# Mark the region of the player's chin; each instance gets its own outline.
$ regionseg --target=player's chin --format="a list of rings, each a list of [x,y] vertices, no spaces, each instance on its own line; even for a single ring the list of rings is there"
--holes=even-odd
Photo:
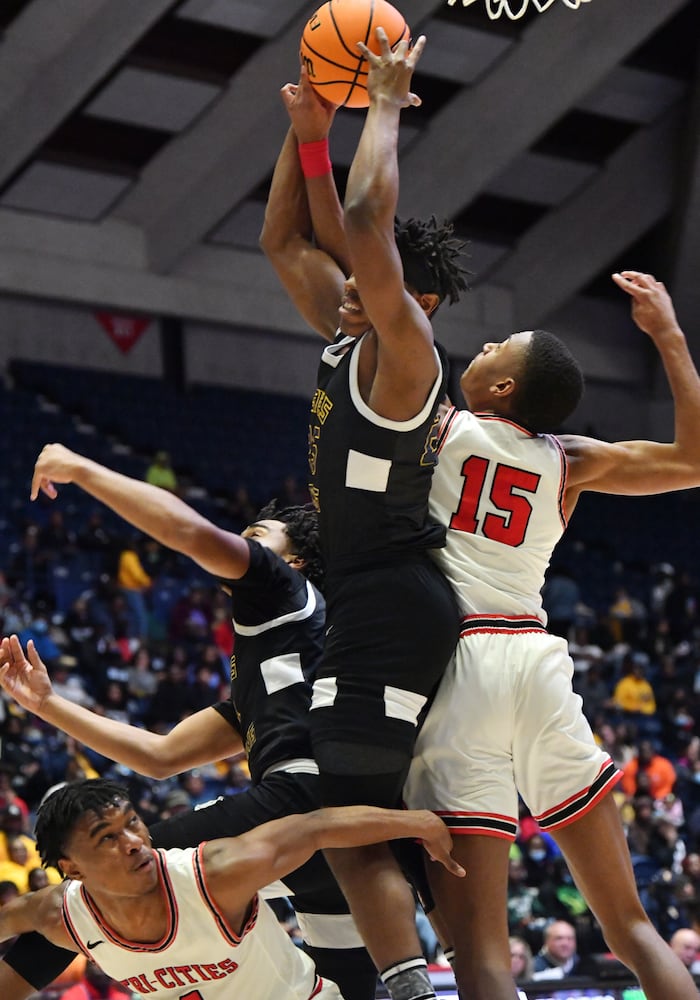
[[[358,337],[368,329],[370,325],[369,320],[363,312],[349,310],[341,306],[338,315],[338,324],[340,332],[346,336]]]

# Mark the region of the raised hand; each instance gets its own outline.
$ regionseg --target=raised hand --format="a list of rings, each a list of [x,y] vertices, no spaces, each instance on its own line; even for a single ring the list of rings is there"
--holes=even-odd
[[[678,332],[679,326],[671,298],[663,282],[656,280],[651,274],[628,270],[612,275],[613,281],[632,298],[632,318],[639,328],[654,339],[668,331]]]
[[[24,654],[19,639],[16,635],[3,638],[0,644],[0,686],[25,710],[39,715],[46,700],[54,691],[45,665],[37,652],[33,641],[29,640],[27,647],[27,658]]]
[[[42,450],[36,462],[32,480],[30,496],[31,500],[36,500],[39,490],[53,500],[58,495],[54,483],[64,484],[72,482],[79,456],[61,444],[53,443],[45,446]]]
[[[301,143],[317,141],[326,138],[330,130],[337,107],[319,95],[310,84],[306,67],[302,65],[298,84],[288,83],[281,88],[281,96],[291,120],[297,140]]]
[[[383,97],[399,103],[400,107],[420,106],[422,100],[409,90],[412,75],[426,42],[425,36],[421,35],[411,48],[408,40],[402,40],[392,52],[386,33],[382,27],[378,27],[375,32],[381,50],[379,55],[373,53],[363,42],[358,42],[357,46],[369,63],[367,86],[371,103]]]

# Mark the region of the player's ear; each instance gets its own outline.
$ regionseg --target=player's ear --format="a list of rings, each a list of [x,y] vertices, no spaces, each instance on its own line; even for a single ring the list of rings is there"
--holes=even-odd
[[[57,867],[62,876],[67,879],[82,881],[83,876],[79,869],[78,865],[70,858],[65,857],[59,859]]]
[[[512,394],[515,388],[515,380],[511,377],[501,378],[500,380],[490,387],[490,391],[495,395],[501,397],[508,396]]]
[[[425,293],[417,295],[417,301],[427,316],[430,316],[437,308],[440,302],[439,296],[435,293]]]
[[[288,564],[295,569],[300,571],[306,566],[307,562],[304,558],[298,555],[294,554],[290,554],[287,560]]]

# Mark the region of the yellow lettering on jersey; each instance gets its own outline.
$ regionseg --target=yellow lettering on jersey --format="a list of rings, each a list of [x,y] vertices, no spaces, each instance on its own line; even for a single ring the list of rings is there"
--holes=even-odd
[[[323,389],[318,388],[313,397],[311,405],[311,412],[315,414],[318,418],[320,423],[324,424],[333,407],[333,402]]]
[[[245,741],[245,752],[249,755],[256,741],[255,727],[253,722],[251,723],[247,731]]]
[[[315,509],[320,512],[320,492],[318,488],[314,485],[310,483],[308,487],[309,492],[312,503]]]
[[[310,471],[312,475],[316,475],[316,470],[318,450],[317,442],[320,437],[321,427],[317,425],[309,425],[308,444],[308,462]]]
[[[438,412],[435,416],[433,421],[427,433],[423,452],[420,461],[420,466],[433,466],[437,464],[437,454],[438,430],[443,416]]]
[[[231,682],[237,678],[237,672],[236,659],[235,654],[232,654],[230,658],[230,676]]]

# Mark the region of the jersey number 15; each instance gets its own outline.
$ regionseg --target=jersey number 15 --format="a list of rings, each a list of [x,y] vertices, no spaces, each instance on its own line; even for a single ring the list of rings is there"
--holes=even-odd
[[[536,493],[541,477],[534,473],[498,463],[493,474],[489,496],[492,506],[502,513],[488,512],[479,520],[479,509],[491,463],[483,457],[472,455],[462,465],[463,486],[457,511],[451,517],[449,528],[472,534],[480,533],[492,540],[515,547],[523,543],[532,511],[530,499],[515,490],[532,494]]]

